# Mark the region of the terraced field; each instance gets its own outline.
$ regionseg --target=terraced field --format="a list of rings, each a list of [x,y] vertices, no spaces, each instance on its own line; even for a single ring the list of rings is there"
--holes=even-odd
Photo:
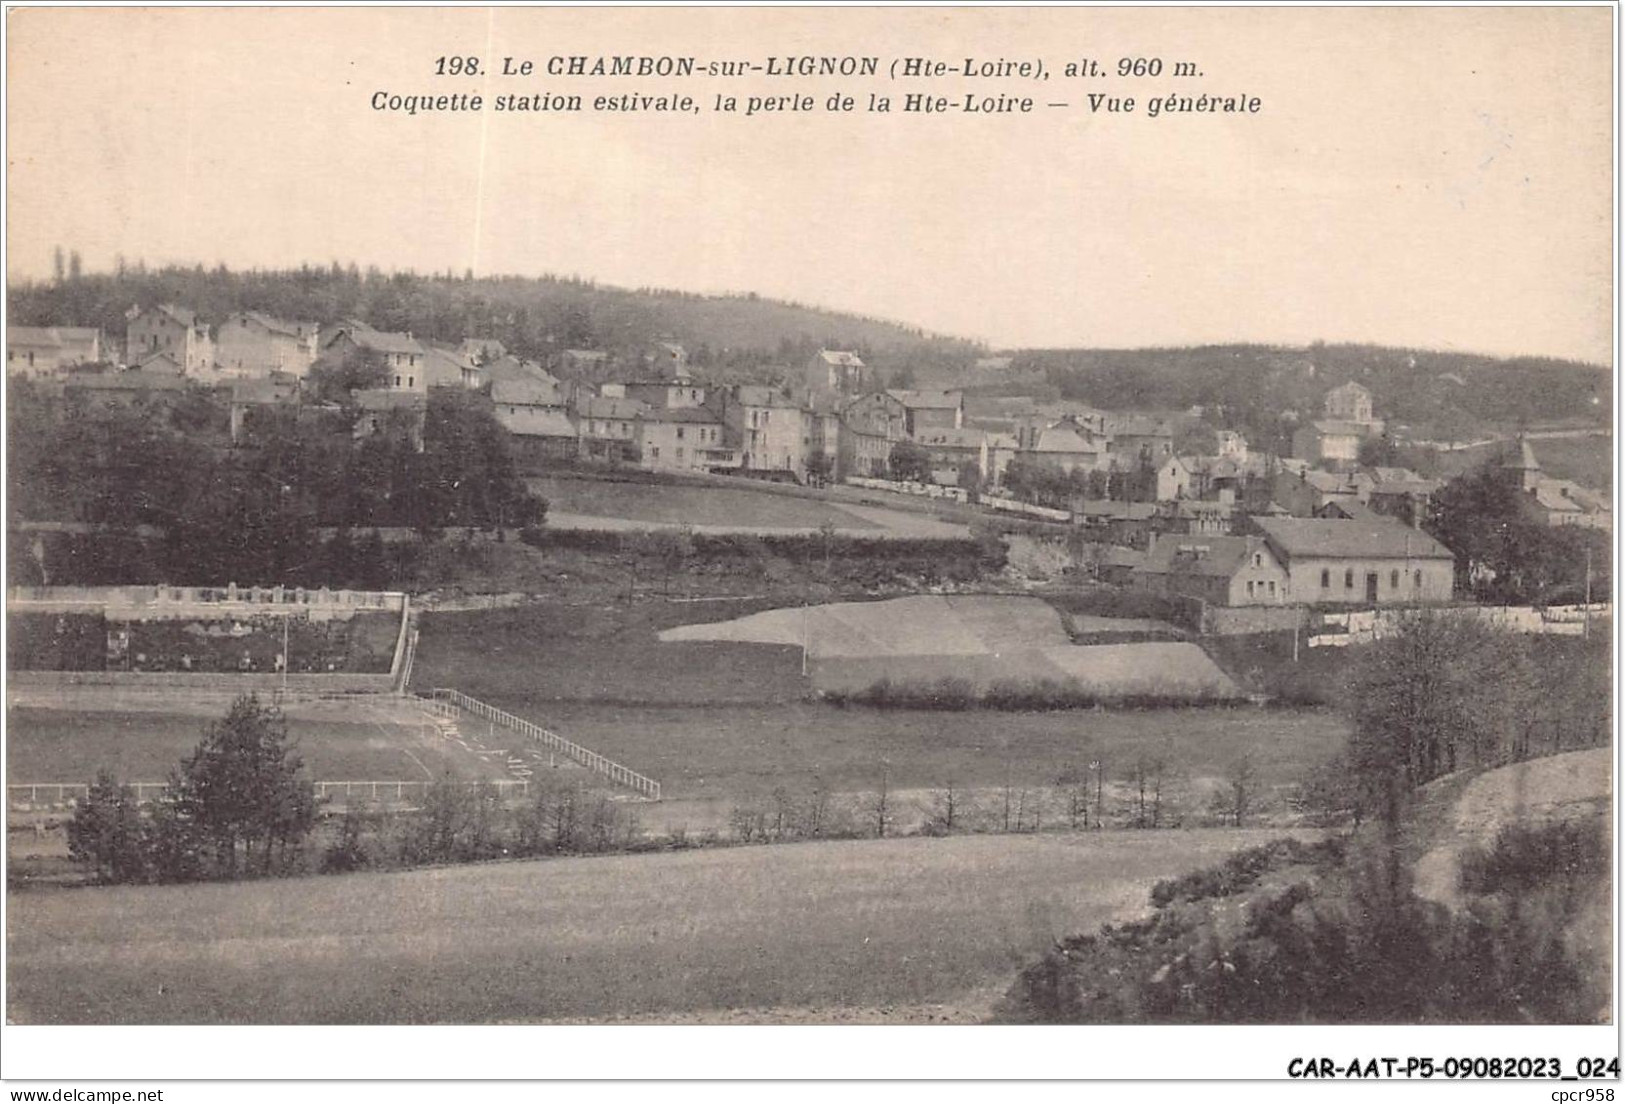
[[[1140,643],[1080,646],[1071,644],[1059,612],[1040,599],[1002,596],[915,596],[868,603],[853,602],[758,612],[733,621],[670,628],[659,635],[666,642],[722,641],[801,646],[808,652],[814,686],[821,690],[859,691],[881,679],[917,685],[951,677],[984,689],[997,682],[1072,681],[1102,696],[1160,695],[1202,697],[1236,696],[1236,686],[1197,645],[1186,643]]]

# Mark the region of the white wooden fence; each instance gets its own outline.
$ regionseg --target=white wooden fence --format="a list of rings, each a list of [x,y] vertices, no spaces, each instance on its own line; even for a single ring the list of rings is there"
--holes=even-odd
[[[357,781],[317,781],[312,784],[318,800],[340,801],[361,800],[380,802],[413,803],[422,801],[433,782],[425,780],[361,780]],[[90,787],[85,783],[35,783],[7,785],[8,807],[14,809],[36,809],[65,808],[84,798]],[[525,780],[494,779],[490,780],[469,781],[469,785],[488,785],[504,799],[528,797],[530,784]],[[166,782],[140,782],[126,784],[139,804],[150,803],[160,798],[168,787]]]
[[[660,801],[660,783],[541,727],[453,689],[434,689],[434,700],[451,703],[459,708],[511,729],[563,754],[580,765],[603,776],[613,782],[633,790],[654,801]]]
[[[1490,626],[1518,633],[1544,635],[1585,635],[1593,624],[1612,617],[1611,603],[1595,603],[1589,606],[1534,607],[1487,606],[1445,607],[1438,610],[1440,614],[1479,621]],[[1388,609],[1319,614],[1319,631],[1308,636],[1309,647],[1341,647],[1372,642],[1393,633],[1413,611],[1404,609]]]

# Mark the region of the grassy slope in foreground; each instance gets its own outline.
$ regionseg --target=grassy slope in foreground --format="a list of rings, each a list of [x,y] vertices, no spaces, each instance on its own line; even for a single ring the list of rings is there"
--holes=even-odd
[[[16,893],[9,896],[9,1008],[20,1023],[377,1023],[521,1021],[623,1017],[653,1020],[711,1010],[893,1005],[954,999],[970,990],[1004,983],[1018,965],[1062,933],[1083,931],[1142,912],[1153,881],[1207,865],[1280,833],[1212,830],[1027,837],[967,837],[802,844],[593,859],[572,859],[242,884]]]

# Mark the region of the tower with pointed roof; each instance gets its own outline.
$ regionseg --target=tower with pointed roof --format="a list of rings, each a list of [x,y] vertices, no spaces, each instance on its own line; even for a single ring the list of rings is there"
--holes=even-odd
[[[1507,450],[1498,467],[1502,477],[1508,484],[1525,493],[1534,491],[1543,478],[1543,472],[1526,438],[1520,436],[1515,445]]]

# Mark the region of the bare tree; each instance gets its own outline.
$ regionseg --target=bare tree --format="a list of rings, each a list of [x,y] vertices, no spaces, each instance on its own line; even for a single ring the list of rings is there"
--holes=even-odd
[[[879,786],[871,805],[875,834],[877,838],[884,838],[891,820],[890,803],[889,761],[882,760],[882,768],[879,781]]]
[[[1256,767],[1250,753],[1244,753],[1232,762],[1226,774],[1224,788],[1221,792],[1224,813],[1232,822],[1235,827],[1241,827],[1256,803],[1258,782]]]
[[[944,788],[935,792],[932,798],[932,807],[927,822],[927,827],[932,833],[951,834],[959,821],[960,807],[960,796],[953,781],[949,779]]]
[[[1077,764],[1069,764],[1058,773],[1055,784],[1063,799],[1070,828],[1074,831],[1088,826],[1089,802],[1089,782],[1087,768]]]

